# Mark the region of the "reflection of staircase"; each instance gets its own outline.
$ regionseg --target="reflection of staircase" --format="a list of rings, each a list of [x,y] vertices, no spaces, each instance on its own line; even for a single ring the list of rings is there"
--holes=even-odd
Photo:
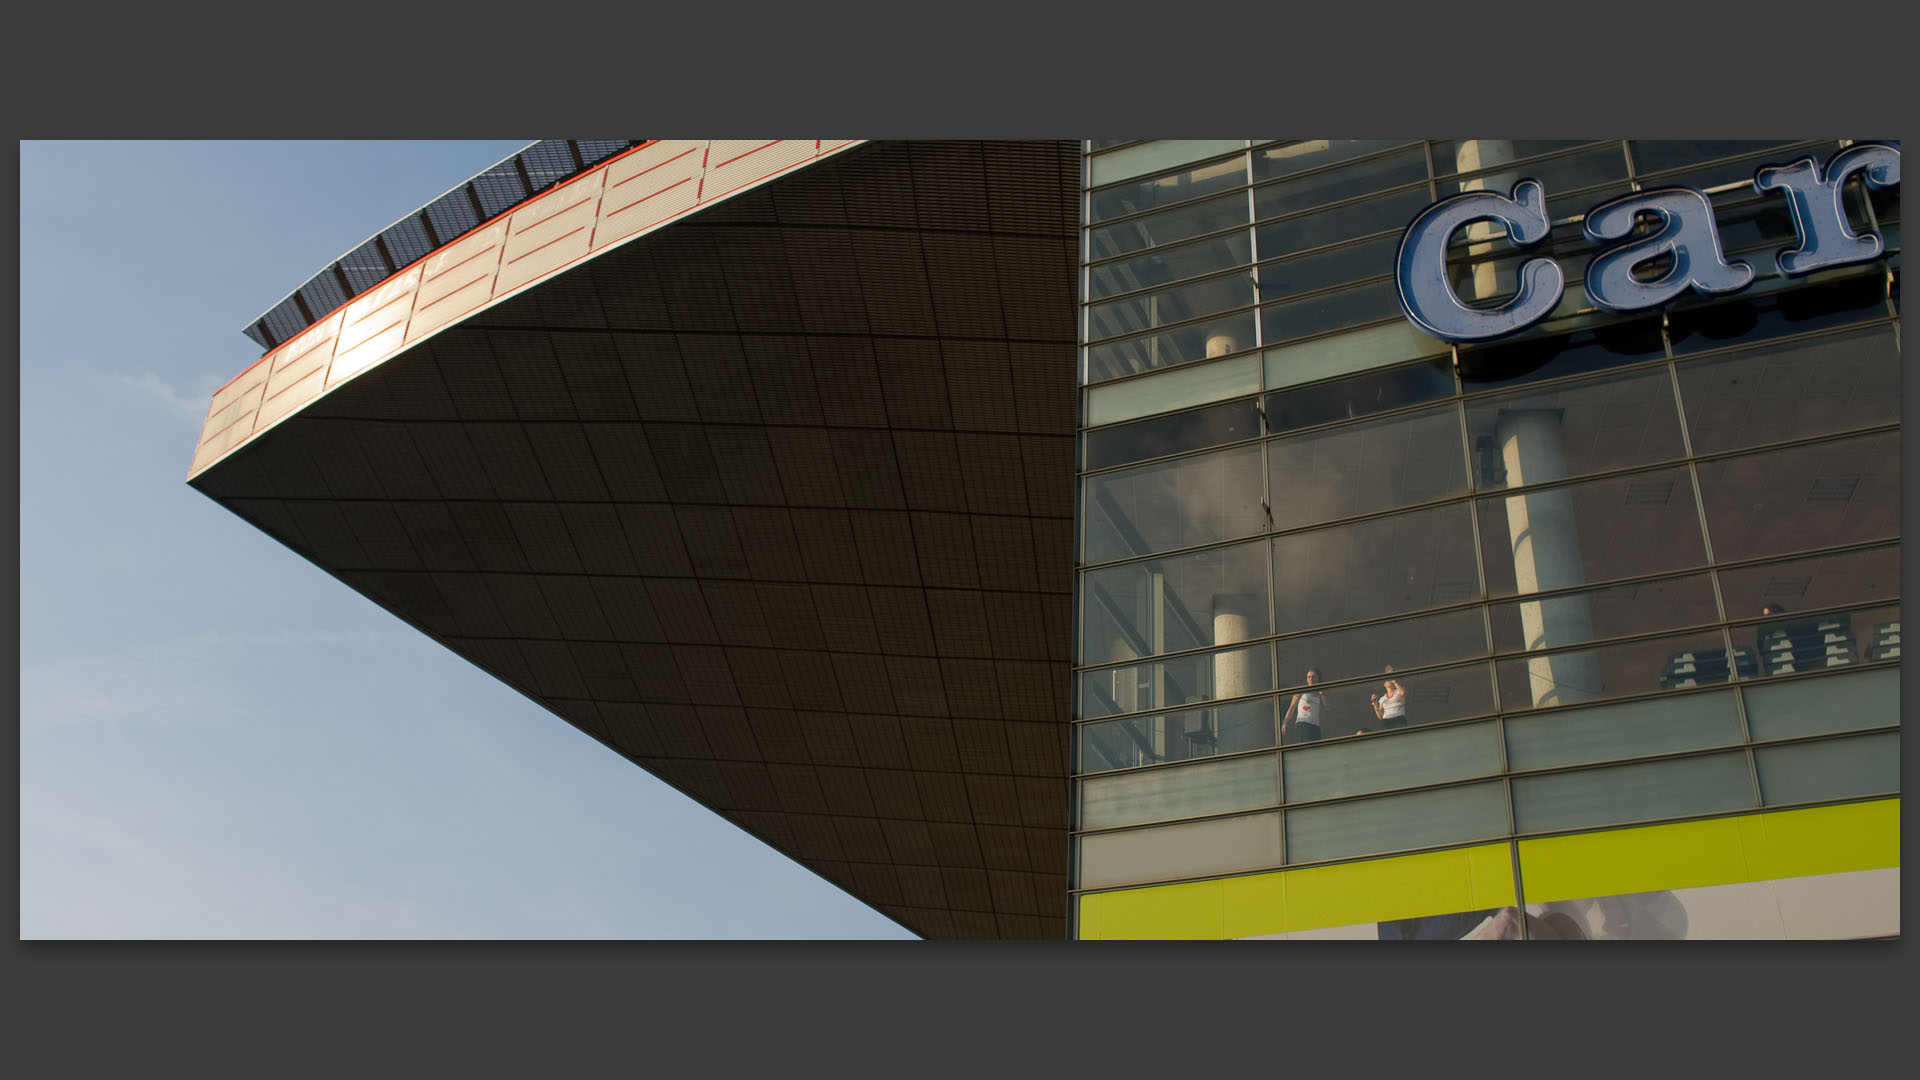
[[[1875,662],[1900,659],[1900,622],[1895,620],[1877,624],[1874,628],[1873,635],[1868,650],[1868,659]]]
[[[1767,675],[1785,674],[1852,664],[1857,658],[1850,616],[1841,615],[1765,626],[1758,632],[1762,658]]]
[[[1702,650],[1671,653],[1659,683],[1663,689],[1674,689],[1727,681],[1729,668],[1725,650]],[[1758,675],[1758,665],[1752,650],[1737,646],[1734,650],[1734,662],[1741,677],[1750,678]]]

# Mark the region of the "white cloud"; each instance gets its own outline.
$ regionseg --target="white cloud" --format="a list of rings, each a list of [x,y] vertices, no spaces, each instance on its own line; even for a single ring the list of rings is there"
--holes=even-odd
[[[202,375],[194,381],[194,387],[182,392],[150,371],[141,371],[136,374],[114,373],[111,378],[119,386],[176,418],[198,425],[206,420],[214,390],[218,388],[218,382],[210,376]]]

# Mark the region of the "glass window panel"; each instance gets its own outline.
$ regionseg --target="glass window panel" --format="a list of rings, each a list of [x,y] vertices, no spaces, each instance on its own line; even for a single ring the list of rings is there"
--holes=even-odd
[[[1516,830],[1523,833],[1554,831],[1750,809],[1756,804],[1744,753],[1734,752],[1610,767],[1544,776],[1513,778],[1512,783]]]
[[[1103,425],[1240,396],[1260,390],[1262,369],[1260,355],[1249,354],[1114,384],[1089,388],[1087,395],[1086,424]]]
[[[1900,754],[1898,733],[1890,732],[1755,750],[1755,757],[1764,803],[1769,806],[1899,793],[1900,787]]]
[[[1790,560],[1718,572],[1725,609],[1733,619],[1762,614],[1765,605],[1772,603],[1786,610],[1811,610],[1888,599],[1900,593],[1899,546],[1889,546],[1870,550]]]
[[[1765,676],[1799,674],[1899,658],[1898,625],[1900,614],[1897,605],[1855,611],[1800,614],[1784,610],[1776,602],[1766,621],[1731,629],[1735,643],[1752,643],[1758,653],[1760,673]]]
[[[1235,192],[1162,212],[1091,228],[1087,232],[1089,258],[1103,259],[1216,232],[1237,225],[1246,225],[1249,220],[1249,204],[1245,192]]]
[[[1114,183],[1206,158],[1244,149],[1245,140],[1157,140],[1088,158],[1088,185],[1094,187]]]
[[[1449,406],[1286,437],[1269,442],[1273,519],[1277,528],[1290,529],[1465,493],[1468,485],[1457,409]]]
[[[1261,434],[1258,399],[1250,398],[1085,432],[1082,441],[1085,469],[1100,469],[1243,440]]]
[[[1507,768],[1517,771],[1548,768],[1733,745],[1743,740],[1732,692],[1684,695],[1605,706],[1506,718]]]
[[[1398,670],[1488,655],[1484,619],[1478,607],[1424,616],[1410,617],[1312,636],[1281,639],[1276,645],[1281,686],[1301,685],[1308,669],[1318,670],[1322,681],[1339,681],[1378,675],[1390,666]],[[1362,707],[1356,714],[1357,726],[1371,728],[1371,709]],[[1370,683],[1362,689],[1379,692],[1379,687]]]
[[[1734,255],[1755,247],[1797,247],[1797,234],[1789,202],[1775,193],[1754,201],[1750,192],[1735,191],[1714,198],[1716,229],[1719,235],[1723,251]]]
[[[1492,722],[1408,733],[1389,739],[1371,739],[1291,750],[1282,755],[1285,802],[1294,803],[1449,782],[1497,773],[1502,769],[1499,739]]]
[[[1901,723],[1899,668],[1879,668],[1830,676],[1754,685],[1743,688],[1749,730],[1753,739],[1760,741],[1879,727]]]
[[[1262,698],[1205,708],[1085,723],[1078,726],[1078,771],[1095,772],[1151,765],[1270,748],[1276,745],[1275,698]]]
[[[1476,457],[1476,485],[1485,490],[1549,482],[1623,467],[1679,459],[1685,454],[1669,373],[1662,367],[1531,391],[1474,399],[1467,406],[1468,434]]]
[[[1256,756],[1089,778],[1078,782],[1080,798],[1080,829],[1100,829],[1267,807],[1278,804],[1278,771],[1273,755]]]
[[[1712,160],[1763,151],[1782,145],[1778,140],[1631,140],[1629,145],[1637,173],[1641,175]]]
[[[1184,326],[1166,332],[1094,345],[1088,349],[1089,381],[1095,383],[1151,370],[1178,366],[1251,348],[1255,342],[1255,313],[1249,311]]]
[[[1260,458],[1261,446],[1248,445],[1126,470],[1090,476],[1085,479],[1085,562],[1098,563],[1251,535],[1266,530]]]
[[[1280,865],[1280,814],[1266,813],[1077,837],[1078,887],[1087,889],[1216,875]]]
[[[1362,416],[1452,396],[1455,386],[1450,358],[1440,357],[1417,363],[1266,395],[1264,410],[1269,431],[1276,433]]]
[[[1900,220],[1900,192],[1897,186],[1893,188],[1870,189],[1868,194],[1873,210],[1875,220],[1882,226]]]
[[[1829,283],[1800,287],[1794,283],[1774,282],[1782,291],[1759,291],[1769,282],[1760,282],[1741,299],[1711,304],[1697,299],[1680,299],[1669,311],[1669,331],[1675,355],[1829,328],[1888,316],[1884,276],[1870,266],[1855,276]],[[1758,254],[1745,256],[1760,271],[1767,270]]]
[[[1235,156],[1147,180],[1123,184],[1091,193],[1089,197],[1089,222],[1096,223],[1113,218],[1168,206],[1246,186],[1247,176],[1244,154]]]
[[[1419,331],[1405,319],[1341,334],[1269,349],[1263,352],[1267,388],[1281,388],[1332,376],[1379,367],[1417,357],[1450,352],[1446,344]]]
[[[1386,280],[1375,283],[1269,306],[1261,310],[1264,341],[1271,343],[1327,332],[1387,318],[1400,311],[1394,281]]]
[[[1768,345],[1681,364],[1677,368],[1682,398],[1695,453],[1706,454],[1899,421],[1900,351],[1891,326],[1883,326],[1776,345]]]
[[[1284,633],[1455,604],[1481,595],[1471,523],[1466,504],[1454,504],[1342,526],[1274,538],[1275,632]]]
[[[1251,304],[1255,302],[1253,280],[1247,273],[1232,273],[1155,292],[1087,307],[1089,341],[1131,333]]]
[[[1253,155],[1255,181],[1268,180],[1333,164],[1401,144],[1406,140],[1385,139],[1363,140],[1300,140],[1258,150]]]
[[[1506,835],[1508,831],[1506,798],[1500,782],[1489,782],[1291,810],[1285,815],[1288,863],[1296,863],[1345,858],[1464,842]]]
[[[1401,682],[1406,693],[1405,726],[1417,726],[1492,714],[1495,710],[1490,666],[1482,662],[1453,668],[1392,676]],[[1384,692],[1385,673],[1380,671],[1360,682],[1319,684],[1322,693],[1321,736],[1329,739],[1367,732],[1402,731],[1403,727],[1384,729],[1373,713],[1371,698]],[[1300,684],[1309,665],[1289,658],[1282,668],[1284,683]],[[1282,694],[1278,708],[1283,722],[1294,693]],[[1291,691],[1303,689],[1296,684]]]
[[[1262,265],[1257,268],[1259,294],[1263,302],[1283,300],[1293,295],[1341,283],[1392,273],[1399,237],[1389,236]]]
[[[1441,197],[1465,191],[1490,190],[1507,194],[1518,179],[1526,177],[1540,181],[1546,192],[1590,186],[1626,178],[1626,162],[1621,147],[1615,142],[1588,151],[1492,169],[1442,182],[1438,186]]]
[[[1509,712],[1564,705],[1626,695],[1726,682],[1730,673],[1725,641],[1718,631],[1581,649],[1531,654],[1496,661],[1502,709]],[[1735,644],[1733,675],[1741,680],[1755,678],[1758,672],[1752,648]]]
[[[1093,570],[1082,574],[1085,638],[1082,663],[1089,665],[1258,638],[1268,635],[1268,551],[1265,543],[1254,543]]]
[[[1706,562],[1693,488],[1685,468],[1673,468],[1597,480],[1478,501],[1488,591],[1493,595],[1525,594],[1691,568]]]
[[[1275,746],[1272,697],[1251,701],[1234,701],[1213,707],[1079,724],[1079,772],[1103,773],[1109,769],[1138,769],[1144,765],[1153,765]]]
[[[1414,146],[1342,167],[1314,173],[1296,179],[1254,188],[1255,220],[1263,220],[1298,213],[1321,205],[1427,180],[1426,154],[1423,146]]]
[[[1571,333],[1520,339],[1510,343],[1460,348],[1460,374],[1467,392],[1496,388],[1596,371],[1665,355],[1659,318],[1609,324]]]
[[[1172,658],[1168,660],[1084,672],[1082,676],[1081,716],[1088,719],[1134,711],[1200,704],[1211,700],[1264,693],[1274,689],[1270,645],[1264,643],[1252,647]]]
[[[1656,176],[1647,176],[1654,170],[1641,166],[1641,178],[1646,187],[1686,186],[1702,189],[1751,180],[1757,169],[1765,165],[1788,164],[1806,155],[1822,162],[1839,148],[1835,140],[1821,140],[1813,143],[1779,143],[1769,150],[1698,168],[1682,168]]]
[[[1595,140],[1441,140],[1431,144],[1435,174],[1441,176],[1473,171],[1496,160],[1511,161],[1578,147]]]
[[[1490,609],[1494,646],[1500,652],[1547,649],[1598,640],[1711,624],[1720,618],[1709,576],[1702,574],[1612,587],[1546,599],[1493,604]]]
[[[1240,231],[1171,247],[1157,248],[1133,258],[1098,264],[1091,268],[1089,299],[1098,300],[1108,296],[1161,285],[1246,264],[1251,261],[1252,233]]]
[[[1705,511],[1717,558],[1729,561],[1842,545],[1899,535],[1899,433],[1889,433],[1702,463],[1697,466]]]
[[[1257,247],[1261,258],[1266,259],[1340,243],[1377,233],[1402,231],[1411,220],[1433,200],[1422,186],[1261,225],[1257,234]],[[1393,267],[1389,263],[1382,272],[1391,274]]]

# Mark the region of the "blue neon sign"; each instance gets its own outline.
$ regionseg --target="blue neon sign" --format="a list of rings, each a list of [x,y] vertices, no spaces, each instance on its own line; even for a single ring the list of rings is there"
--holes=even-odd
[[[1480,342],[1509,335],[1543,320],[1558,306],[1565,289],[1565,273],[1551,257],[1524,260],[1518,271],[1518,290],[1498,306],[1474,306],[1463,301],[1451,286],[1446,264],[1448,243],[1459,230],[1482,220],[1502,224],[1507,245],[1523,250],[1544,241],[1551,233],[1543,184],[1529,177],[1516,182],[1509,196],[1482,190],[1450,196],[1424,209],[1404,231],[1396,258],[1396,282],[1403,311],[1421,330],[1449,342]],[[1748,287],[1757,275],[1750,263],[1726,260],[1707,195],[1691,187],[1667,187],[1631,193],[1588,209],[1581,226],[1588,239],[1607,245],[1587,263],[1584,287],[1595,308],[1622,313],[1665,305],[1690,289],[1700,295],[1726,295]],[[1874,190],[1899,184],[1899,150],[1896,144],[1860,143],[1837,152],[1822,167],[1812,158],[1759,169],[1751,182],[1756,193],[1780,192],[1788,199],[1800,243],[1777,254],[1779,270],[1790,277],[1879,257],[1885,245],[1875,232],[1854,233],[1840,198],[1844,184],[1856,173]],[[1640,277],[1634,270],[1663,257],[1669,264],[1655,277]],[[1657,228],[1635,236],[1637,224],[1649,218]]]

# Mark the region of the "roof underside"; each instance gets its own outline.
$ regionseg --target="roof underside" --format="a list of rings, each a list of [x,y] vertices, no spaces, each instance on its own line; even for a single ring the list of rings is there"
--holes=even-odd
[[[471,317],[331,390],[195,476],[193,485],[354,588],[653,773],[919,934],[934,938],[1064,938],[1067,924],[1069,667],[1075,389],[1076,145],[1068,142],[874,142],[822,160],[586,261]]]

